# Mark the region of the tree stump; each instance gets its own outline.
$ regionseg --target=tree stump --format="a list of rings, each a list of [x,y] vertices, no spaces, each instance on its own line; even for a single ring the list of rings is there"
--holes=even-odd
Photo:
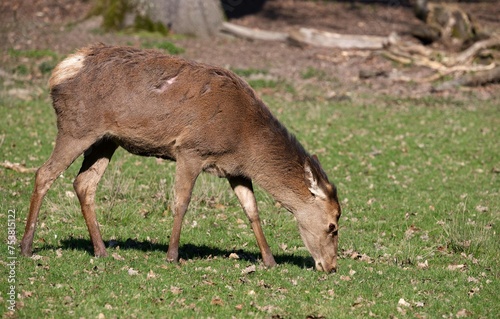
[[[151,31],[159,31],[164,33],[168,30],[180,34],[187,34],[202,37],[206,37],[214,35],[218,32],[224,19],[221,3],[217,0],[98,0],[93,10],[95,14],[103,16],[103,27],[106,29],[124,29],[128,28],[137,29],[145,29]]]
[[[419,39],[425,44],[429,44],[438,40],[449,46],[460,47],[466,43],[473,42],[478,36],[479,31],[478,26],[472,19],[470,15],[457,6],[452,4],[440,3],[432,3],[428,4],[427,1],[420,0],[416,2],[415,12],[416,16],[426,23],[416,27],[412,30],[412,34]]]
[[[154,21],[161,21],[171,28],[173,32],[181,34],[195,35],[201,37],[206,37],[215,35],[219,30],[222,24],[224,17],[220,1],[214,0],[148,0],[151,4],[149,10],[149,17]]]

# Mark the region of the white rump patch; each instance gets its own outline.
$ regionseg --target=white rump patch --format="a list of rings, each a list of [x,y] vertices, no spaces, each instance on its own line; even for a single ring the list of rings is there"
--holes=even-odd
[[[64,60],[58,64],[53,72],[49,82],[50,87],[54,87],[54,86],[59,84],[70,78],[74,77],[80,71],[83,66],[84,61],[86,56],[85,52],[80,51],[72,55],[71,55]]]

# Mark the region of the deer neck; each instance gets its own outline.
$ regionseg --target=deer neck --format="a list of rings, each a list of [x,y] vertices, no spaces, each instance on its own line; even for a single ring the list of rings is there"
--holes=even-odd
[[[281,203],[285,208],[294,214],[303,207],[306,200],[310,197],[310,193],[305,182],[304,167],[305,158],[309,156],[300,143],[275,119],[274,127],[270,130],[266,129],[261,132],[260,143],[256,148],[254,159],[251,164],[252,170],[250,176],[254,182],[272,195],[274,199]]]

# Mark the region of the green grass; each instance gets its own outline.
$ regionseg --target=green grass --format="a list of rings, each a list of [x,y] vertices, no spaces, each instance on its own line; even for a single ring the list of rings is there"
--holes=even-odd
[[[35,77],[41,77],[50,73],[59,61],[59,55],[53,51],[44,49],[40,50],[35,49],[31,50],[21,50],[9,49],[7,52],[11,60],[7,67],[13,74],[24,76],[30,74]]]
[[[268,71],[266,70],[250,68],[243,69],[241,68],[235,68],[231,70],[236,74],[243,78],[256,90],[268,88],[269,89],[276,89],[282,82],[277,79],[277,78],[270,76]]]
[[[324,79],[326,78],[326,72],[322,70],[312,67],[308,67],[308,68],[304,70],[301,74],[301,77],[304,79],[309,79],[313,78]]]
[[[236,74],[242,77],[249,77],[255,75],[266,75],[269,73],[268,71],[263,69],[248,68],[242,69],[244,68],[233,68],[232,71]]]
[[[23,50],[9,49],[8,52],[11,57],[15,57],[17,58],[21,57],[32,58],[41,58],[46,57],[57,58],[58,54],[51,50],[35,50],[37,49],[31,50]]]
[[[176,55],[184,53],[185,50],[182,48],[177,46],[173,43],[169,41],[159,40],[157,41],[145,41],[142,46],[145,48],[154,48],[163,50],[169,54]]]
[[[267,70],[251,68],[233,68],[232,71],[239,76],[246,80],[250,86],[256,90],[263,90],[261,94],[268,94],[272,92],[285,92],[295,94],[295,88],[289,83],[284,80],[277,77],[269,74]]]
[[[1,242],[0,312],[4,317],[35,318],[208,318],[368,318],[454,318],[464,314],[472,318],[495,318],[500,312],[498,292],[500,272],[499,212],[500,204],[498,171],[500,167],[499,100],[481,101],[472,96],[462,100],[437,98],[407,99],[378,96],[369,105],[355,99],[351,102],[297,101],[284,103],[278,96],[264,95],[265,101],[287,127],[296,134],[310,152],[318,155],[331,180],[337,184],[343,209],[340,233],[340,257],[338,274],[328,275],[312,270],[313,263],[299,236],[293,216],[275,205],[270,196],[256,188],[265,233],[280,266],[272,269],[264,269],[251,229],[226,180],[204,175],[198,181],[183,229],[179,265],[165,263],[165,258],[172,221],[171,204],[174,163],[136,157],[118,150],[101,182],[97,196],[98,216],[110,258],[93,258],[88,234],[72,188],[73,179],[79,168],[81,158],[54,183],[43,204],[34,243],[36,258],[18,258],[15,270],[17,305],[15,314],[7,313],[8,289],[7,240]],[[13,99],[3,88],[0,92],[0,162],[8,161],[31,167],[39,167],[51,153],[56,132],[55,119],[47,93],[28,101]],[[17,240],[22,237],[34,176],[0,167],[0,217],[3,235],[7,233],[8,210],[16,210]],[[244,269],[256,265],[256,271],[246,274]],[[228,258],[235,252],[241,259]]]

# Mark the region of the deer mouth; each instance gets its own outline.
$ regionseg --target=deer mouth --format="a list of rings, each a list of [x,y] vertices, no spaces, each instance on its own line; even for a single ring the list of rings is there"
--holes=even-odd
[[[316,269],[319,271],[321,271],[329,273],[336,273],[336,266],[328,264],[322,261],[318,261],[317,263],[316,261]]]

